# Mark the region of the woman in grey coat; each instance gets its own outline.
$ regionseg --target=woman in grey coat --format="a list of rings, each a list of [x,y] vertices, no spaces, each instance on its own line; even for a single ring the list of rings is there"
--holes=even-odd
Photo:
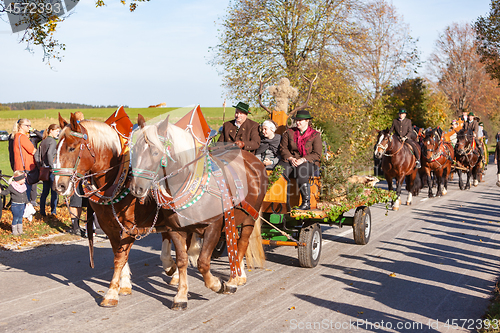
[[[267,170],[272,170],[276,165],[279,162],[280,158],[278,151],[281,139],[281,135],[275,133],[277,128],[275,123],[271,120],[265,120],[261,127],[262,131],[262,136],[260,145],[255,154],[263,163],[266,167]]]
[[[53,168],[54,167],[57,144],[56,138],[58,137],[60,130],[59,126],[55,124],[51,124],[44,132],[43,139],[39,147],[42,164],[42,166],[47,167]],[[43,188],[42,193],[40,199],[40,212],[42,216],[46,216],[45,207],[47,197],[50,190],[51,196],[50,202],[51,210],[51,214],[56,216],[56,210],[58,198],[57,192],[53,188],[54,176],[51,170],[50,176],[48,181],[43,181]]]

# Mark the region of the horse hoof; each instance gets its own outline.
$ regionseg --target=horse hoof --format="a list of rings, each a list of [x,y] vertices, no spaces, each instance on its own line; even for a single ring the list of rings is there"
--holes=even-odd
[[[179,284],[179,279],[178,277],[174,277],[174,279],[173,277],[169,283],[169,285],[174,285],[174,286]]]
[[[101,307],[116,307],[118,304],[118,300],[114,299],[104,299],[100,304]]]
[[[187,308],[187,302],[174,302],[171,308],[171,309],[175,311],[182,310],[186,310]]]
[[[398,211],[399,209],[399,207],[393,207],[392,210],[394,211]]]
[[[175,273],[176,269],[176,266],[175,265],[170,268],[171,269],[165,270],[165,273],[168,275],[166,276],[171,276]]]
[[[237,287],[235,286],[229,285],[225,282],[221,280],[221,286],[218,292],[216,293],[223,294],[233,294],[237,291]]]
[[[496,185],[500,187],[500,181],[498,181],[497,180]]]
[[[132,293],[132,289],[130,288],[120,288],[119,293],[119,295],[124,295],[122,296],[131,295]]]
[[[407,202],[406,205],[408,205],[408,206],[413,204],[411,203],[413,202]]]

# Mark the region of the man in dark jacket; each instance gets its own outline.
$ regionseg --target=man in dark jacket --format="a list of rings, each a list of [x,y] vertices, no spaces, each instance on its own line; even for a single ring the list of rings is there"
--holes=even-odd
[[[420,149],[415,142],[416,138],[416,134],[414,133],[412,123],[410,119],[406,118],[407,113],[405,109],[400,109],[398,113],[400,118],[394,119],[391,127],[388,134],[392,135],[394,132],[402,142],[407,142],[412,148],[414,154],[416,158],[416,168],[421,168],[420,159]]]
[[[474,114],[473,112],[469,112],[468,116],[468,120],[464,125],[464,129],[466,132],[470,130],[473,132],[474,139],[476,142],[476,146],[478,147],[480,154],[480,158],[484,160],[484,153],[483,146],[479,140],[478,134],[479,130],[479,126],[477,120],[476,122]]]
[[[240,148],[252,152],[259,148],[261,141],[259,133],[259,125],[258,123],[247,118],[249,113],[249,105],[240,101],[235,107],[235,119],[224,123],[221,134],[217,142],[232,142]]]

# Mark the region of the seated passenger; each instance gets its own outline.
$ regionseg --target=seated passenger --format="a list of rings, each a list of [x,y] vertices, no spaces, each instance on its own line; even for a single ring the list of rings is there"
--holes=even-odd
[[[224,122],[221,134],[217,142],[231,142],[238,146],[241,149],[249,151],[255,151],[260,145],[260,136],[258,131],[259,125],[258,123],[247,118],[249,113],[249,105],[240,101],[235,107],[235,120]]]
[[[318,171],[322,150],[322,145],[321,134],[311,127],[311,116],[308,110],[299,110],[293,118],[296,123],[296,127],[290,128],[283,133],[280,145],[281,161],[278,163],[284,167],[283,175],[288,182],[290,178],[296,178],[302,198],[302,203],[297,209],[302,210],[306,210],[310,209],[310,189],[309,178],[314,175]]]
[[[261,141],[260,147],[256,151],[256,155],[263,163],[266,167],[267,170],[272,170],[276,165],[279,161],[279,155],[278,150],[281,139],[281,135],[275,133],[277,128],[275,123],[271,120],[265,120],[261,126],[262,130]]]

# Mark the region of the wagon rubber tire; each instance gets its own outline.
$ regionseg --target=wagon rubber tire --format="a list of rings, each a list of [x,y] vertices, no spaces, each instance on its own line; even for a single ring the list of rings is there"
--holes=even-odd
[[[310,268],[317,266],[321,255],[322,243],[322,234],[320,226],[317,222],[306,226],[301,229],[299,237],[299,243],[306,243],[306,246],[298,246],[298,256],[299,262],[301,267]]]
[[[358,207],[355,212],[353,224],[353,234],[356,244],[360,245],[364,245],[368,244],[371,234],[371,213],[369,207],[364,206],[362,207]]]

